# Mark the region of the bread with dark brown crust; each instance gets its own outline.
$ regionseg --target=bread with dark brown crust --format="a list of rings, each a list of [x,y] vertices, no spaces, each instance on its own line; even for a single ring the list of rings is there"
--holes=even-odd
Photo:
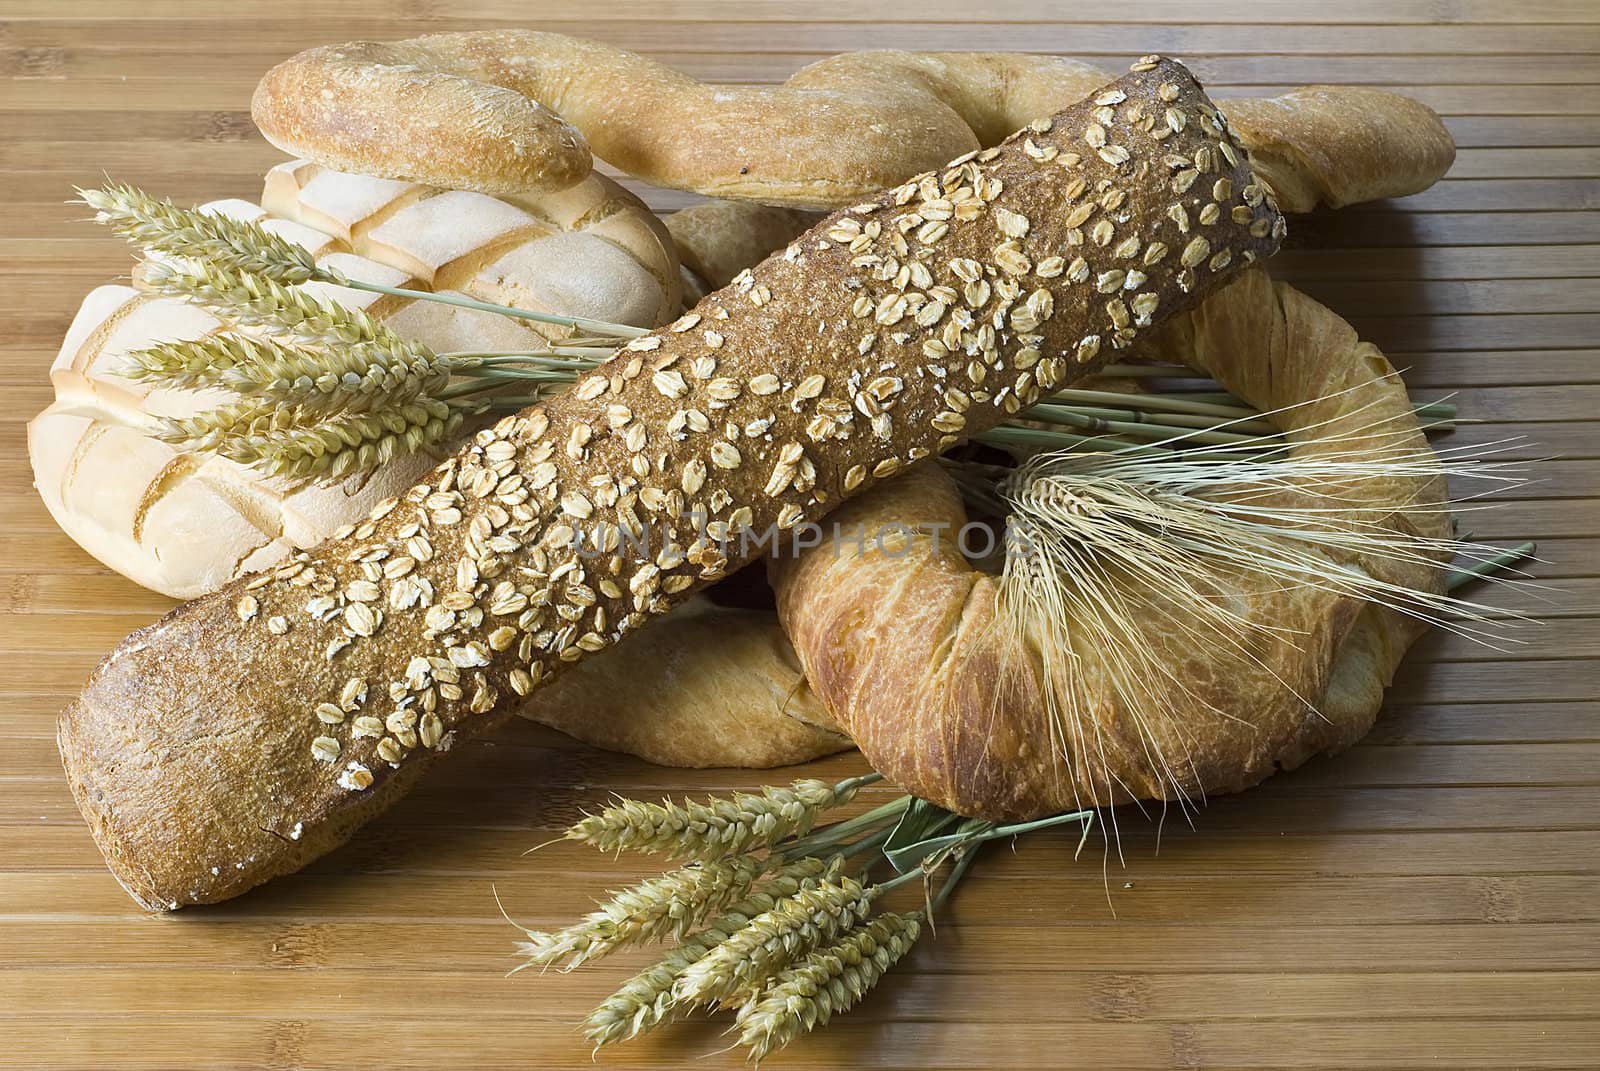
[[[116,875],[140,902],[158,909],[224,899],[297,867],[341,842],[455,744],[500,722],[518,698],[568,664],[606,648],[766,548],[737,533],[780,536],[1030,404],[1042,392],[1081,378],[1279,244],[1284,223],[1202,90],[1182,65],[1150,56],[1091,98],[1006,140],[836,214],[668,327],[638,339],[559,398],[501,420],[410,490],[320,547],[184,606],[118,645],[62,716],[58,742],[77,798]]]
[[[1045,634],[1009,629],[1005,587],[964,559],[952,537],[968,520],[956,485],[937,465],[926,465],[834,514],[830,522],[874,532],[899,524],[918,532],[904,546],[836,554],[823,547],[770,566],[781,617],[814,690],[876,768],[914,794],[961,813],[1003,821],[1139,800],[1194,800],[1247,788],[1318,753],[1348,748],[1369,730],[1402,654],[1427,626],[1415,617],[1311,584],[1289,584],[1260,572],[1222,567],[1194,581],[1260,629],[1247,644],[1206,643],[1181,596],[1144,589],[1124,574],[1111,573],[1128,605],[1150,607],[1131,624],[1156,661],[1181,687],[1131,690],[1113,686],[1118,666],[1097,617],[1064,609],[1072,650],[1061,650]],[[1405,389],[1387,360],[1337,314],[1254,269],[1157,331],[1149,346],[1164,359],[1188,362],[1281,423],[1300,457],[1335,453],[1372,460],[1427,451]],[[1449,532],[1443,480],[1415,462],[1393,477],[1318,481],[1314,491],[1280,492],[1285,504],[1337,511],[1381,529],[1444,539]],[[1444,562],[1403,561],[1396,555],[1346,553],[1329,559],[1412,591],[1441,592]],[[1077,724],[1064,733],[1051,723],[1052,691],[1090,698],[1072,705]]]

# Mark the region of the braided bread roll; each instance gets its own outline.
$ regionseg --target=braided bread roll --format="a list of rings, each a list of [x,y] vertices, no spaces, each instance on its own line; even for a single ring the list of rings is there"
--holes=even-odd
[[[462,739],[500,723],[515,700],[566,667],[610,646],[766,548],[737,537],[741,530],[786,532],[1030,403],[1042,391],[1080,378],[1278,244],[1284,224],[1204,93],[1182,65],[1150,56],[1097,95],[1005,142],[837,214],[669,327],[639,339],[560,398],[500,421],[408,491],[317,549],[187,605],[121,643],[61,717],[58,740],[74,794],[114,873],[141,903],[160,908],[220,900],[301,865],[343,841]]]
[[[355,42],[306,50],[267,72],[252,101],[252,117],[267,139],[287,151],[349,170],[494,193],[558,187],[589,167],[589,147],[613,165],[655,185],[768,204],[807,207],[842,207],[966,152],[993,145],[1034,119],[1068,107],[1112,77],[1091,65],[1052,56],[1011,53],[929,53],[882,50],[836,55],[803,68],[780,87],[709,85],[634,53],[592,41],[536,31],[502,30],[431,35],[392,43]],[[1455,146],[1436,115],[1419,102],[1373,89],[1307,87],[1274,99],[1230,101],[1222,106],[1261,179],[1280,193],[1285,212],[1415,193],[1449,169]],[[1354,171],[1336,150],[1352,139],[1384,142],[1396,155],[1388,166]],[[1432,176],[1421,186],[1405,180],[1419,171]]]
[[[916,795],[964,814],[1012,820],[1145,799],[1192,799],[1241,790],[1314,755],[1347,748],[1369,730],[1402,654],[1427,626],[1412,616],[1318,588],[1224,567],[1200,581],[1247,619],[1291,632],[1237,647],[1197,641],[1184,606],[1117,576],[1134,606],[1143,598],[1159,608],[1130,625],[1185,689],[1133,707],[1113,656],[1093,644],[1102,628],[1066,609],[1065,633],[1084,639],[1063,651],[1039,633],[1022,637],[1002,624],[1008,614],[1000,582],[963,559],[952,537],[968,521],[960,495],[943,469],[925,464],[870,497],[847,504],[830,519],[848,530],[905,526],[918,532],[905,546],[836,555],[823,548],[770,565],[781,617],[811,683],[875,768]],[[1189,363],[1264,411],[1287,432],[1295,455],[1354,454],[1374,459],[1428,450],[1404,386],[1385,357],[1338,316],[1290,287],[1252,269],[1194,309],[1165,323],[1148,345],[1156,355]],[[1382,528],[1445,539],[1450,532],[1442,478],[1398,477],[1319,485],[1285,502],[1338,510]],[[1443,569],[1374,554],[1329,555],[1329,559],[1409,590],[1442,592]],[[1066,698],[1073,721],[1062,731],[1050,724],[1050,691]]]

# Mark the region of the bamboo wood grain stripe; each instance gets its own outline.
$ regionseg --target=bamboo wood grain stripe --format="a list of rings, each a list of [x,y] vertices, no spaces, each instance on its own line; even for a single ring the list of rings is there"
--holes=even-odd
[[[1088,971],[1154,972],[1282,970],[1276,943],[1292,943],[1302,961],[1329,970],[1364,969],[1390,962],[1415,972],[1516,970],[1593,971],[1586,945],[1600,935],[1600,923],[1535,923],[1495,926],[1473,923],[1414,924],[1403,958],[1395,955],[1394,943],[1403,931],[1393,926],[1319,926],[1312,922],[1275,928],[1269,943],[1255,923],[1235,918],[1154,928],[1144,941],[1130,942],[1114,921],[1048,923],[1030,919],[1009,925],[963,920],[964,940],[920,947],[914,955],[916,984],[935,984],[944,972],[993,971],[993,961],[1005,958],[1012,974],[1076,973]],[[158,925],[127,919],[87,920],[80,926],[84,938],[100,941],[102,955],[158,969],[175,966],[227,969],[243,961],[283,967],[344,964],[361,968],[377,982],[384,972],[413,965],[416,947],[432,948],[437,969],[503,972],[507,959],[507,926],[496,912],[466,920],[451,920],[454,947],[440,947],[429,922],[398,918],[347,922],[258,922],[217,920],[199,940],[176,941]],[[51,945],[55,922],[7,921],[13,965],[41,965],[57,961],[62,950]],[[1052,968],[1029,954],[1029,941],[1069,943],[1075,951],[1070,969]],[[554,989],[530,992],[531,981],[510,982],[530,1024],[539,1020],[539,1005]],[[1098,883],[1083,883],[1068,902],[1080,914],[1093,903],[1103,910],[1105,894]],[[420,1036],[439,1038],[443,1023]],[[818,1036],[825,1048],[833,1030]],[[976,1039],[989,1060],[993,1051]]]
[[[1564,741],[1522,744],[1437,744],[1424,748],[1404,746],[1351,749],[1341,762],[1318,763],[1293,775],[1301,786],[1360,788],[1407,786],[1600,785],[1600,744]],[[509,737],[492,748],[477,750],[455,764],[459,772],[439,777],[436,790],[473,794],[478,778],[523,778],[537,770],[551,799],[569,804],[558,809],[560,828],[577,820],[584,800],[604,799],[609,791],[645,793],[710,792],[728,787],[726,781],[663,772],[574,751],[573,747],[522,746]],[[405,867],[421,871],[504,870],[527,873],[520,853],[534,845],[522,831],[489,824],[499,819],[479,815],[475,838],[492,842],[475,854],[473,845],[449,843],[451,826],[439,833],[437,824],[412,825],[399,833],[375,826],[340,855],[346,863],[404,849]],[[1513,687],[1519,678],[1539,672],[1576,676],[1582,669],[1571,662],[1548,661],[1456,663],[1409,674],[1446,681],[1426,697],[1456,703],[1507,698],[1479,693],[1452,694],[1451,683],[1500,676]],[[58,780],[50,736],[18,737],[0,755],[0,783]],[[29,829],[18,842],[31,846],[9,869],[21,870],[60,865],[61,856],[51,854],[61,838],[73,845],[78,865],[96,866],[95,848],[74,824],[67,830]],[[605,863],[581,852],[558,851],[551,847],[539,853],[537,871],[570,867],[603,869]],[[862,763],[854,756],[835,761],[842,777]],[[1594,868],[1593,856],[1578,864],[1551,862],[1549,869]],[[575,784],[556,767],[570,762],[582,776]],[[1401,684],[1398,702],[1417,699]],[[414,836],[420,842],[409,846],[398,843]],[[1582,702],[1584,694],[1565,697]],[[1397,862],[1403,873],[1411,865]],[[1526,869],[1540,869],[1523,860]]]
[[[1132,23],[1118,22],[944,21],[921,17],[917,21],[882,24],[901,49],[983,50],[1013,47],[1020,39],[1032,41],[1034,49],[1124,59],[1142,52],[1211,56],[1263,52],[1277,55],[1334,54],[1347,56],[1567,54],[1592,57],[1600,44],[1600,25],[1523,23],[1510,27],[1480,24],[1356,24],[1308,26],[1263,21],[1251,25],[1246,49],[1235,26],[1203,22]],[[784,53],[795,39],[805,39],[808,51],[823,53],[862,47],[859,24],[808,19],[787,21],[781,34],[764,22],[732,18],[716,20],[718,52],[754,54]],[[593,21],[542,17],[536,20],[541,30],[580,35],[601,32],[607,42],[642,53],[692,50],[702,46],[707,32],[701,22],[653,17]],[[223,24],[239,32],[259,28],[267,41],[341,40],[341,29],[347,37],[372,36],[372,22],[341,16],[309,19],[297,25],[286,21],[246,18]],[[426,24],[391,22],[390,36],[464,28],[522,27],[530,23],[527,11],[503,17],[487,15],[430,20]],[[161,30],[161,23],[134,21],[130,29]],[[12,33],[26,33],[27,23],[13,23]]]
[[[1600,23],[1600,16],[1586,0],[1533,0],[1510,7],[1494,0],[1457,0],[1448,6],[1404,0],[1348,0],[1342,4],[1310,7],[1292,0],[1255,0],[1250,4],[1218,4],[1204,9],[1205,22],[1216,24],[1304,23],[1309,24]],[[14,20],[54,20],[138,22],[177,21],[187,26],[210,25],[260,17],[245,6],[197,9],[182,0],[155,0],[132,10],[115,0],[81,0],[66,10],[50,0],[12,0],[7,15]],[[1061,8],[1048,0],[1020,0],[996,14],[957,0],[933,0],[918,10],[925,18],[991,24],[1048,19],[1066,23],[1139,20],[1162,23],[1179,22],[1198,13],[1194,5],[1178,0],[1150,0],[1134,9],[1116,9],[1115,19],[1075,8],[1066,19]],[[374,0],[348,0],[336,10],[340,17],[410,21],[443,17],[484,19],[527,16],[526,6],[511,0],[477,0],[469,5],[431,1],[409,4],[406,15],[396,20],[392,5]],[[782,0],[704,0],[673,14],[677,22],[719,22],[734,15],[749,20],[793,22],[794,6]],[[659,6],[647,0],[621,0],[598,10],[582,0],[545,0],[539,14],[551,19],[580,19],[600,30],[616,19],[659,18]],[[892,24],[896,19],[846,0],[827,0],[806,5],[808,15],[832,20]],[[272,6],[288,21],[327,20],[331,9],[316,0],[285,0]]]
[[[119,76],[81,82],[60,77],[10,81],[0,96],[0,108],[52,112],[61,109],[102,112],[138,108],[157,116],[170,111],[192,112],[197,100],[212,100],[217,107],[238,112],[254,83],[254,78],[243,79],[231,86],[223,83],[199,86],[158,78],[124,80]],[[1600,112],[1600,103],[1592,89],[1595,77],[1587,75],[1575,85],[1520,84],[1513,81],[1460,85],[1408,81],[1383,84],[1384,88],[1415,97],[1444,115],[1592,115]],[[1299,72],[1277,81],[1252,85],[1230,84],[1225,78],[1208,82],[1220,96],[1272,96],[1305,84],[1312,72]],[[1320,80],[1379,85],[1381,80],[1354,75]],[[262,58],[268,61],[290,54],[294,48],[285,48]],[[1493,65],[1481,73],[1492,79]]]
[[[1288,825],[1307,833],[1583,830],[1594,793],[1592,785],[1506,785],[1302,786],[1292,778],[1260,787],[1247,803],[1228,798],[1211,801],[1195,820],[1203,835],[1227,832],[1279,836]],[[371,876],[371,885],[315,872],[295,880],[292,894],[228,908],[228,917],[286,914],[301,917],[322,911],[330,899],[347,906],[336,911],[359,916],[431,882],[459,889],[457,897],[436,899],[443,915],[475,915],[485,909],[478,887],[460,888],[449,880],[394,873]],[[491,808],[503,825],[523,829],[533,841],[547,840],[570,809],[515,785],[462,798],[448,792],[432,792],[388,821],[465,828]],[[69,905],[67,912],[122,915],[135,910],[122,903],[122,893],[98,899],[89,893],[100,886],[98,871],[90,866],[74,872],[12,873],[0,889],[0,917],[29,914],[28,905]],[[42,821],[73,826],[79,820],[69,792],[58,781],[8,781],[5,799],[0,802],[0,825],[37,828]],[[1379,723],[1379,728],[1438,712],[1433,724],[1442,726],[1446,717],[1487,722],[1477,707],[1408,708]],[[1526,709],[1545,726],[1570,726],[1579,715],[1575,704],[1539,704]],[[1046,879],[1053,882],[1104,881],[1107,875],[1096,865],[1065,867]],[[575,879],[551,883],[551,896],[590,895]],[[1282,885],[1330,880],[1312,875],[1296,875],[1275,879]],[[630,871],[594,873],[599,884],[614,884]],[[53,883],[81,895],[42,894]],[[1382,913],[1404,906],[1381,903],[1366,910]],[[1406,746],[1432,746],[1420,737]],[[1241,880],[1224,876],[1206,882]],[[996,863],[996,877],[1008,873]]]
[[[163,66],[181,58],[197,79],[206,79],[205,94],[221,101],[236,86],[253,84],[256,72],[310,41],[337,40],[335,28],[319,36],[302,35],[301,41],[274,41],[270,34],[246,35],[236,28],[188,30],[183,45],[157,30],[132,29],[129,42],[107,45],[83,40],[71,25],[27,24],[9,45],[0,37],[0,73],[35,80],[116,78],[171,82],[162,76]],[[1593,80],[1593,66],[1583,54],[1569,52],[1561,64],[1550,63],[1549,56],[1500,56],[1398,55],[1386,59],[1382,70],[1374,70],[1370,58],[1337,54],[1332,44],[1327,51],[1293,55],[1183,53],[1209,85],[1223,96],[1257,95],[1254,86],[1336,82],[1387,85],[1481,86],[1486,68],[1511,85],[1582,84]],[[764,84],[779,82],[801,67],[833,53],[828,51],[747,53],[657,49],[649,54],[702,80]],[[1059,37],[1033,43],[1031,50],[1077,56],[1070,30]],[[246,111],[247,101],[233,105],[233,111]],[[1321,39],[1337,43],[1338,37],[1325,34]]]

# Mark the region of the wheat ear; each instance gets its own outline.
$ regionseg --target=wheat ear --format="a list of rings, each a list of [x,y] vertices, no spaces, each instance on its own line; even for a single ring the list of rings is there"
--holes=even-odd
[[[626,800],[578,822],[566,832],[566,837],[609,851],[632,851],[665,855],[672,858],[715,859],[773,845],[784,838],[809,832],[822,812],[850,802],[862,786],[878,779],[876,775],[831,784],[821,780],[800,780],[787,787],[765,787],[758,793],[737,793],[731,798],[719,798],[704,802],[686,801],[680,805],[667,801],[657,804]]]
[[[195,340],[164,342],[130,353],[124,372],[129,378],[159,383],[164,386],[192,390],[219,387],[241,395],[270,398],[279,403],[299,404],[324,414],[343,410],[366,411],[380,409],[421,396],[437,396],[447,385],[452,373],[452,363],[433,354],[424,347],[373,341],[323,349],[234,333],[222,333]]]
[[[799,957],[846,930],[866,915],[882,887],[866,888],[856,879],[841,875],[782,900],[684,969],[673,989],[674,997],[681,1003],[709,1004],[722,1002],[752,987]]]
[[[270,402],[240,402],[188,417],[163,419],[157,436],[183,450],[213,452],[271,476],[289,479],[329,481],[374,470],[394,458],[446,442],[459,428],[465,416],[460,410],[436,399],[419,398],[377,412],[325,414],[299,406],[280,406]]]
[[[334,344],[383,342],[392,345],[404,343],[401,337],[366,312],[279,282],[263,274],[216,265],[200,260],[147,261],[140,278],[144,285],[159,293],[204,306],[237,325],[259,327],[270,333],[289,333],[301,338]]]
[[[885,913],[847,932],[839,941],[810,953],[802,960],[778,973],[757,996],[742,1006],[736,1020],[740,1044],[747,1047],[750,1059],[758,1063],[775,1049],[783,1047],[805,1033],[827,1024],[833,1015],[844,1012],[862,999],[891,967],[909,951],[921,933],[923,918],[921,911],[907,914]]]
[[[80,198],[96,211],[96,221],[110,225],[122,237],[144,249],[172,256],[201,258],[217,266],[261,274],[289,285],[327,276],[309,251],[257,225],[219,214],[177,207],[171,200],[155,198],[134,187],[118,183],[101,189],[77,189]]]
[[[817,857],[804,857],[783,865],[760,887],[707,924],[706,928],[685,938],[661,960],[628,979],[622,986],[593,1010],[584,1022],[585,1034],[597,1047],[635,1037],[664,1022],[679,1003],[672,990],[684,970],[759,916],[773,909],[778,902],[806,889],[814,888],[825,875],[837,869]]]
[[[744,856],[683,867],[624,890],[572,926],[553,933],[526,932],[529,940],[518,948],[527,959],[525,966],[558,964],[566,960],[566,970],[630,945],[672,937],[679,939],[747,894],[770,864],[767,858]]]
[[[1104,672],[1096,687],[1109,687],[1127,712],[1150,766],[1165,777],[1179,802],[1187,804],[1183,725],[1158,734],[1150,722],[1192,690],[1152,648],[1144,623],[1159,618],[1200,645],[1220,647],[1263,666],[1254,646],[1263,635],[1294,643],[1278,624],[1244,617],[1233,606],[1230,577],[1260,588],[1310,587],[1384,606],[1478,638],[1486,638],[1487,610],[1454,597],[1398,585],[1343,562],[1367,558],[1438,570],[1462,544],[1414,534],[1425,525],[1387,525],[1385,516],[1434,512],[1442,507],[1421,502],[1386,507],[1377,519],[1362,507],[1362,488],[1397,479],[1427,481],[1449,476],[1498,482],[1512,480],[1498,465],[1412,445],[1414,428],[1377,421],[1353,430],[1311,429],[1303,433],[1294,456],[1229,447],[1225,458],[1204,447],[1187,454],[1061,452],[1039,455],[994,486],[998,507],[1010,516],[1001,619],[1029,645],[1060,653],[1043,664],[1052,744],[1059,754],[1083,765],[1086,777],[1105,791],[1121,787],[1106,754],[1116,743],[1103,738],[1084,676],[1077,668],[1081,645],[1093,643]],[[1222,718],[1248,717],[1248,711],[1218,711]]]

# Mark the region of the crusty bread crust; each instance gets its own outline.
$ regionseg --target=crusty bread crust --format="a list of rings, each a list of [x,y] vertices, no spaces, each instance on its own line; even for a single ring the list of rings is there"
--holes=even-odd
[[[871,545],[860,555],[815,551],[770,565],[781,617],[813,687],[875,767],[916,795],[965,814],[1014,820],[1141,799],[1190,800],[1242,790],[1317,753],[1347,748],[1368,731],[1403,652],[1426,628],[1416,618],[1329,591],[1220,567],[1205,583],[1267,632],[1240,647],[1197,641],[1185,606],[1119,578],[1130,604],[1167,607],[1140,615],[1132,624],[1179,687],[1151,689],[1147,704],[1108,684],[1115,668],[1093,621],[1067,620],[1066,634],[1083,639],[1069,652],[1010,628],[1002,584],[968,564],[950,537],[937,542],[929,532],[958,532],[968,519],[954,483],[938,466],[920,466],[906,477],[838,511],[836,522],[873,531],[899,523],[922,533],[889,554]],[[1281,421],[1300,455],[1358,452],[1372,459],[1427,449],[1403,384],[1382,354],[1333,312],[1254,269],[1160,329],[1149,348],[1164,359],[1186,361]],[[1443,479],[1409,475],[1319,486],[1314,498],[1284,493],[1285,503],[1334,508],[1384,528],[1443,539],[1449,535]],[[1408,590],[1442,591],[1443,567],[1368,554],[1334,559]],[[1051,725],[1050,681],[1061,695],[1089,696],[1064,734]]]
[[[160,907],[226,899],[338,844],[460,739],[499,723],[517,698],[565,666],[606,648],[763,549],[740,541],[738,530],[786,532],[1030,404],[1042,392],[1081,378],[1278,244],[1284,223],[1202,90],[1180,64],[1151,57],[1093,97],[986,150],[838,213],[667,328],[638,339],[560,398],[500,421],[398,499],[317,549],[185,606],[117,647],[63,716],[59,741],[82,808],[117,875],[142,903]]]
[[[267,72],[252,100],[252,117],[268,141],[294,155],[306,155],[336,170],[496,194],[566,189],[585,178],[593,167],[589,147],[575,128],[527,94],[496,85],[513,72],[465,39],[459,51],[444,57],[425,38],[388,44],[360,41],[311,49]],[[395,145],[404,145],[405,165],[396,164]],[[297,152],[294,145],[316,145],[315,154]]]
[[[593,41],[525,29],[431,35],[393,43],[358,42],[313,48],[288,59],[265,74],[252,100],[252,116],[266,138],[281,148],[349,170],[495,193],[558,187],[587,168],[589,147],[608,163],[655,184],[724,197],[803,207],[842,206],[967,151],[990,145],[1029,122],[1074,102],[1112,76],[1088,65],[1052,57],[1000,54],[869,52],[834,57],[799,71],[784,87],[710,86],[640,55]]]
[[[1455,142],[1437,114],[1423,104],[1402,95],[1364,87],[1340,86],[1306,86],[1277,97],[1234,99],[1220,104],[1237,136],[1250,152],[1257,175],[1275,189],[1281,210],[1302,214],[1320,206],[1336,208],[1367,201],[1406,196],[1428,188],[1448,171],[1455,158]]]
[[[587,167],[588,143],[607,162],[656,185],[775,205],[839,208],[965,152],[994,144],[1032,120],[1066,108],[1112,77],[1093,66],[1054,56],[1013,53],[934,53],[879,50],[840,54],[805,67],[780,86],[707,85],[633,52],[563,35],[519,29],[432,35],[388,44],[361,42],[310,49],[269,70],[255,93],[251,114],[270,142],[338,168],[496,194],[549,187]],[[1222,106],[1261,178],[1281,191],[1284,211],[1309,212],[1320,199],[1332,206],[1416,192],[1444,173],[1453,158],[1454,145],[1438,117],[1418,102],[1373,89],[1307,87],[1277,98],[1229,101]],[[1407,184],[1419,165],[1432,176],[1420,186]]]
[[[782,248],[816,223],[819,216],[799,210],[759,205],[749,202],[720,200],[687,207],[666,217],[665,223],[675,243],[683,266],[692,276],[696,299],[731,283],[738,274],[759,262],[775,249]]]
[[[576,663],[527,698],[519,713],[595,746],[625,752],[669,766],[766,768],[802,762],[853,747],[808,685],[774,612],[717,605],[697,595],[654,628],[643,630],[623,647]]]

